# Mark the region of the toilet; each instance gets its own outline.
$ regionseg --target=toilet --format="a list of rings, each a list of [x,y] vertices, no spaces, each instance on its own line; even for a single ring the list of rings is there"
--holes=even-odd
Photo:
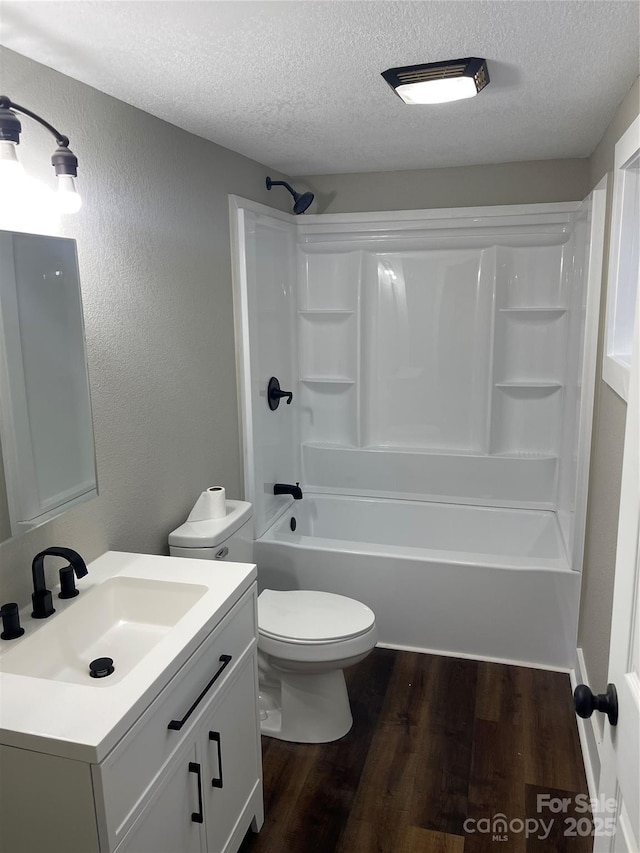
[[[308,590],[276,590],[264,589],[258,596],[258,651],[260,726],[263,734],[282,740],[303,743],[320,743],[334,741],[348,733],[353,722],[343,670],[363,660],[373,649],[378,638],[374,612],[361,602],[337,594]],[[170,556],[197,558],[218,561],[253,562],[252,505],[247,502],[226,500],[227,514],[222,518],[187,521],[169,535]]]

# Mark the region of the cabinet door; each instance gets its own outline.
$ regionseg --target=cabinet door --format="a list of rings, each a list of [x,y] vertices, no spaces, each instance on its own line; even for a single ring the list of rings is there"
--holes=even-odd
[[[203,805],[202,796],[204,789],[205,779],[201,765],[196,763],[195,745],[192,741],[188,748],[183,749],[167,767],[151,799],[117,849],[117,853],[182,853],[200,853],[206,849],[203,845]]]
[[[243,835],[249,825],[238,827],[238,822],[242,817],[248,802],[261,778],[260,746],[258,734],[256,689],[255,682],[255,656],[251,656],[237,677],[225,688],[218,701],[214,702],[203,720],[199,748],[202,754],[203,776],[203,787],[205,799],[205,824],[208,853],[226,853],[229,842],[237,827]],[[247,818],[254,818],[252,812]]]

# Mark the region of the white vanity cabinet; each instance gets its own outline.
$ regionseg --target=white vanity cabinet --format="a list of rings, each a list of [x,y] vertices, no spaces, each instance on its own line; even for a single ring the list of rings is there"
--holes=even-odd
[[[253,659],[247,659],[231,685],[211,700],[194,732],[172,760],[153,791],[148,803],[116,849],[118,853],[221,853],[235,853],[252,821],[257,831],[262,823],[261,786],[255,720],[255,676]]]
[[[4,853],[182,853],[236,853],[249,826],[258,832],[263,822],[260,739],[257,706],[257,594],[255,580],[230,605],[230,609],[167,682],[101,761],[93,763],[67,757],[39,752],[36,738],[32,749],[0,744],[0,850]],[[110,700],[106,681],[102,692],[106,709]],[[69,716],[83,713],[81,708],[68,707]]]

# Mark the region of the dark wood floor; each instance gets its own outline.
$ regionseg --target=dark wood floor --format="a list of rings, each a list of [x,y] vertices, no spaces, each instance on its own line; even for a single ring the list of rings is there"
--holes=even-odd
[[[571,799],[587,792],[568,675],[544,671],[377,648],[366,660],[346,672],[354,720],[352,731],[338,742],[320,745],[291,744],[263,737],[265,822],[260,835],[247,834],[240,853],[508,853],[586,853],[591,850],[591,838],[564,835],[575,826],[568,818],[583,819],[584,814],[537,812],[538,794]],[[498,813],[515,822],[504,840],[496,840],[479,819],[492,819]],[[529,824],[529,837],[518,821],[543,819],[546,826]],[[583,820],[578,831],[587,829]]]

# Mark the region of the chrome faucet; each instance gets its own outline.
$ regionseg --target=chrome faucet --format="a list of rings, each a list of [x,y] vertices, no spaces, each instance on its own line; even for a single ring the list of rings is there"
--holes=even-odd
[[[38,619],[47,618],[55,612],[52,601],[52,592],[46,588],[44,569],[44,557],[49,556],[58,556],[69,560],[69,565],[60,569],[61,584],[67,589],[67,594],[61,594],[61,598],[72,597],[77,594],[76,589],[69,595],[69,576],[71,576],[71,586],[73,586],[72,571],[78,579],[88,574],[86,565],[82,557],[74,550],[67,548],[52,546],[37,554],[32,561],[33,592],[32,596],[33,608],[32,617]]]

